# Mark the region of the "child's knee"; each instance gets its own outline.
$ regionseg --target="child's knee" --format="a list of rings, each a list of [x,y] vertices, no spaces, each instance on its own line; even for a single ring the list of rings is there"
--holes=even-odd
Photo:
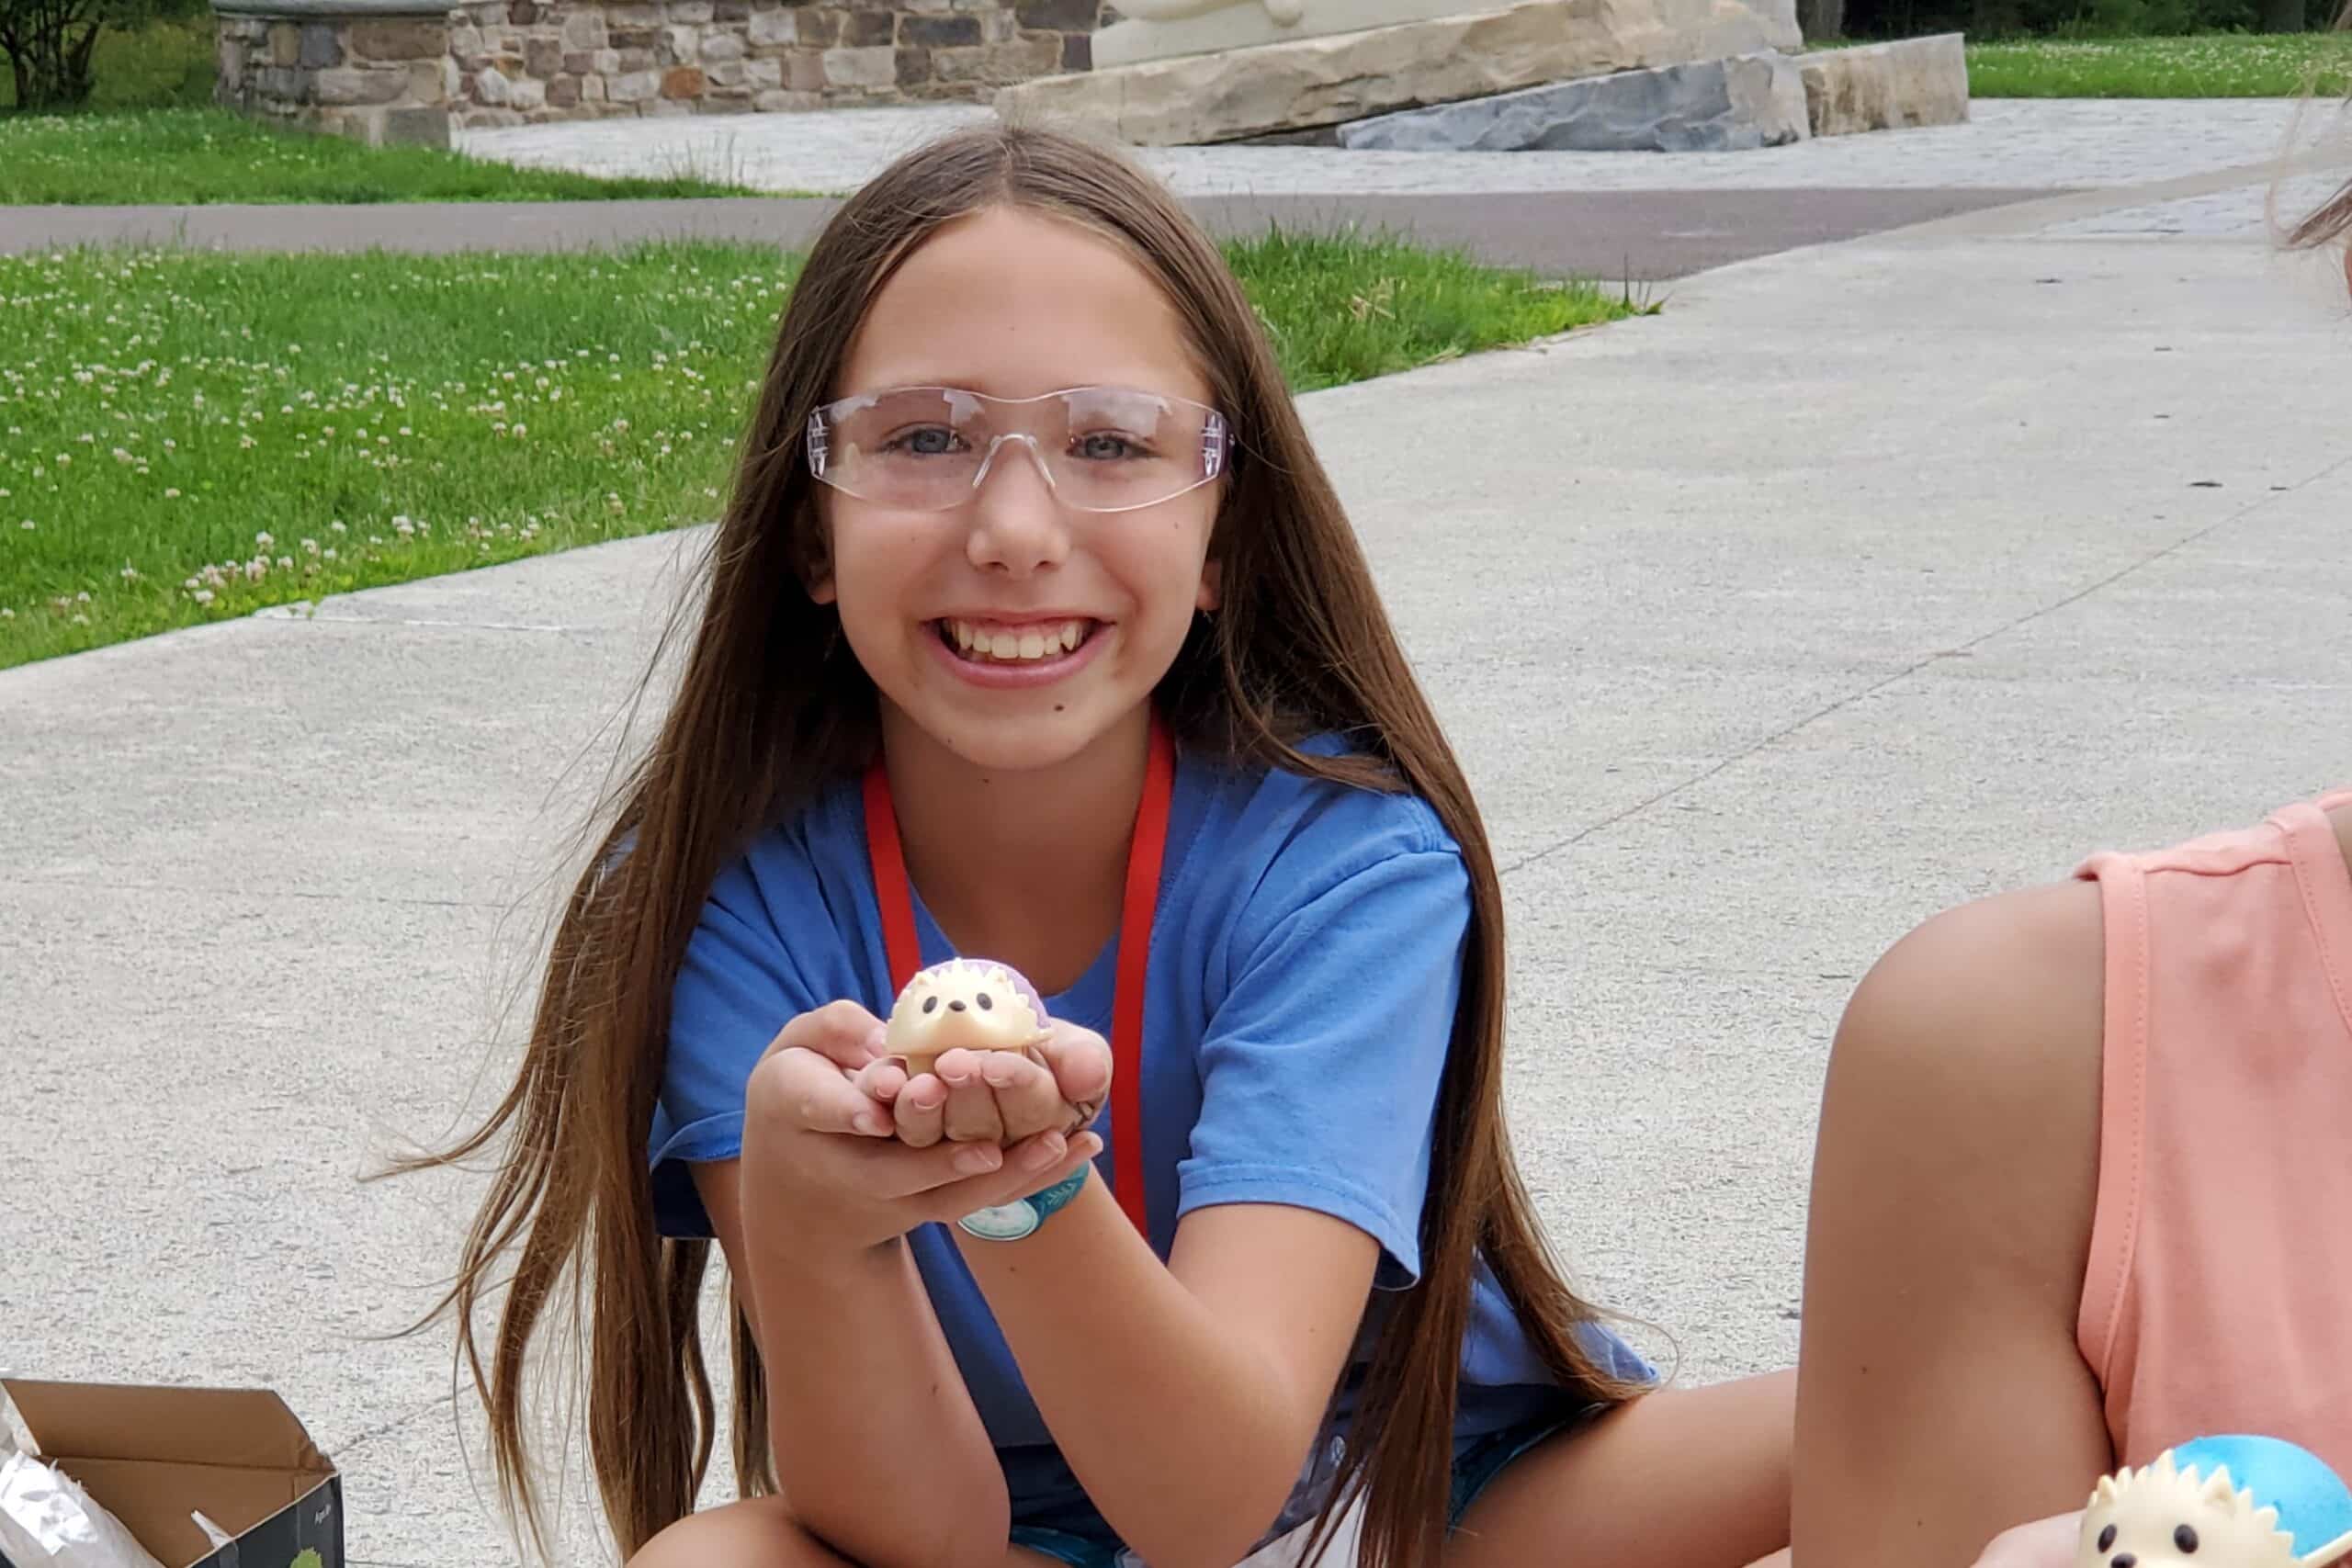
[[[841,1568],[848,1561],[828,1551],[803,1530],[779,1499],[763,1496],[687,1515],[661,1531],[628,1560],[627,1568]]]

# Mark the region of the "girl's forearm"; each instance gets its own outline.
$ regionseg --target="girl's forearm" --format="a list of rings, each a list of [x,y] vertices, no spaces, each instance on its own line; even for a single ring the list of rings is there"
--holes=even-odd
[[[1107,1184],[1097,1179],[1034,1235],[1011,1244],[957,1238],[1047,1426],[1092,1503],[1125,1542],[1154,1568],[1227,1568],[1240,1558],[1278,1514],[1306,1458],[1327,1391],[1314,1391],[1311,1406],[1264,1351],[1231,1331],[1160,1262],[1119,1211]]]
[[[816,1265],[760,1241],[755,1221],[748,1224],[753,1291],[770,1398],[770,1436],[781,1487],[798,1523],[842,1553],[869,1568],[917,1568],[978,1562],[1001,1568],[1009,1525],[1007,1495],[1001,1468],[903,1241]]]

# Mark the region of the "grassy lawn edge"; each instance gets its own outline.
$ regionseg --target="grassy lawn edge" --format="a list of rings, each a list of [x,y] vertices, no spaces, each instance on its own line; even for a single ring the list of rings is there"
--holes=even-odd
[[[93,247],[0,259],[0,299],[26,308],[0,314],[0,669],[287,605],[708,522],[718,513],[741,424],[798,259],[751,243],[656,242],[603,253],[291,256]],[[1277,231],[1226,246],[1295,392],[1337,387],[1620,321],[1657,308],[1627,290],[1490,266],[1385,233]]]

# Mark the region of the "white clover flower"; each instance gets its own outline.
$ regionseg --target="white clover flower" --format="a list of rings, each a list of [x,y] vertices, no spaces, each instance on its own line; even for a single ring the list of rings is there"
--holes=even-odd
[[[182,493],[177,488],[166,488],[164,493],[166,499],[178,499]]]
[[[275,543],[273,536],[266,532],[260,532],[255,535],[255,542],[257,547],[266,549]]]
[[[210,589],[198,589],[193,595],[195,602],[202,605],[209,605],[214,602],[215,595]]]
[[[125,581],[136,581],[141,575],[133,566],[127,562],[125,566],[121,570],[120,575]]]

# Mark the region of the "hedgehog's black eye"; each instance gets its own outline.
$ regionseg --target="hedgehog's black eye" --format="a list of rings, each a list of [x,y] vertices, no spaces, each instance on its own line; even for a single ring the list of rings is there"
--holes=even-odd
[[[2198,1551],[2199,1542],[2196,1530],[2190,1525],[2183,1524],[2177,1528],[2173,1537],[2176,1547],[2183,1554],[2193,1554]]]
[[[2110,1523],[2104,1528],[2097,1540],[2097,1549],[2103,1553],[2109,1550],[2114,1544],[2118,1532],[2116,1524]]]
[[[992,998],[987,991],[980,991],[977,997],[977,1004],[981,1010],[992,1010]]]
[[[924,998],[921,1010],[926,1015],[934,1012],[939,1005],[939,998],[934,994]]]

